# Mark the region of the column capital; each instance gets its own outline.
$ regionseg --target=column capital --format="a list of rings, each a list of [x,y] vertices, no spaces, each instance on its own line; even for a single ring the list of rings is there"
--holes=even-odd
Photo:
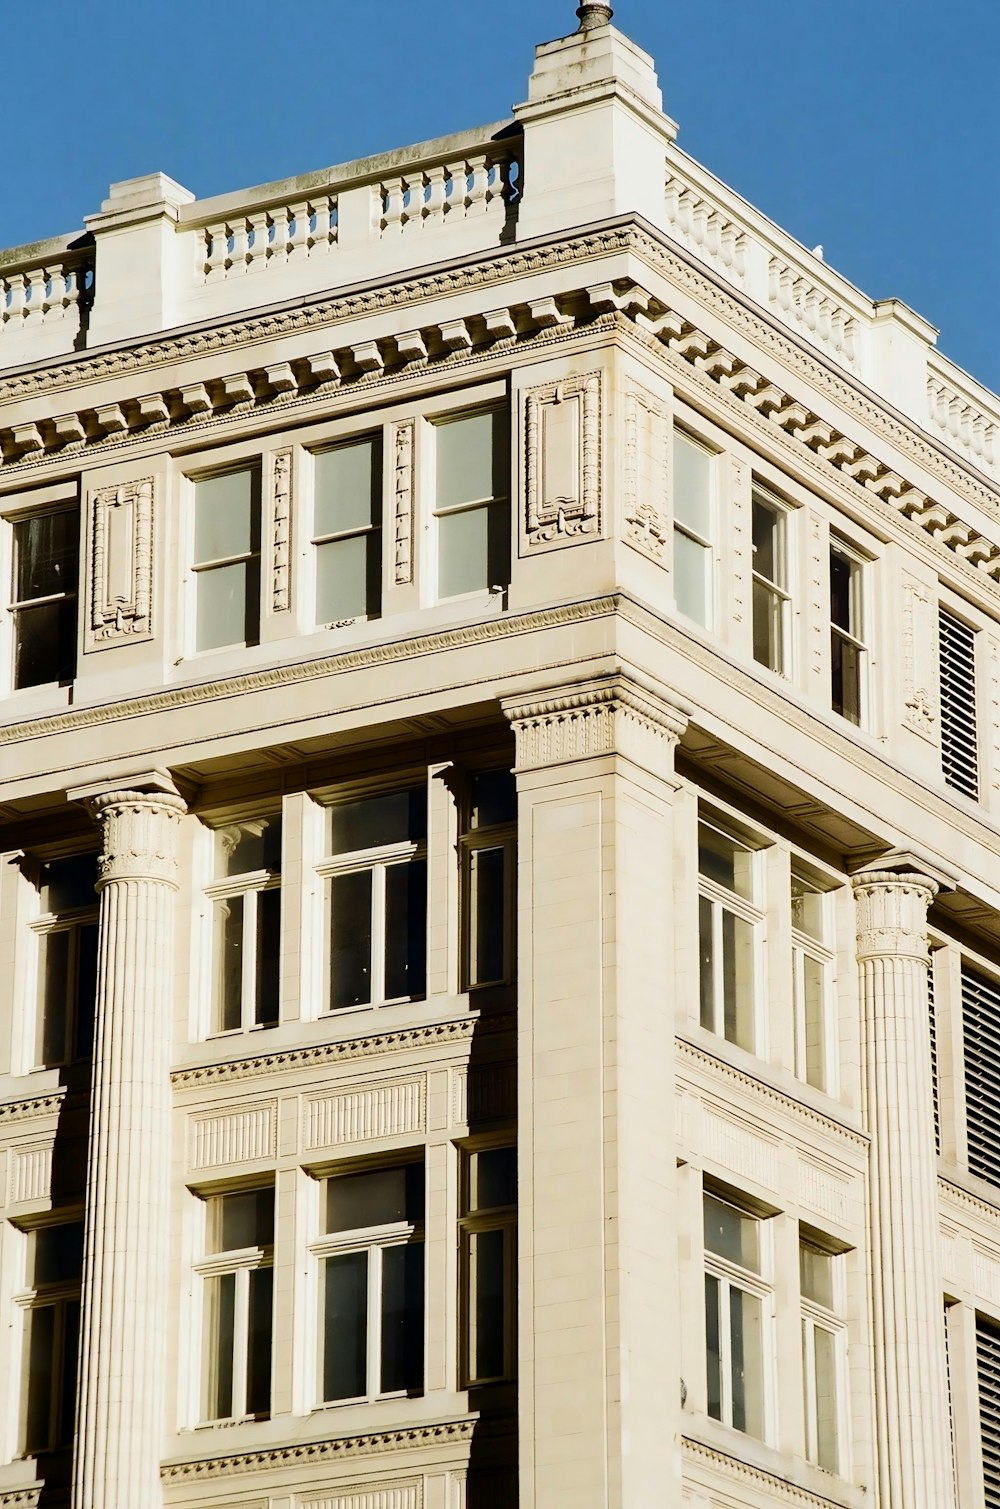
[[[851,877],[857,908],[857,954],[859,960],[884,955],[905,955],[926,962],[928,954],[927,933],[927,911],[941,887],[939,880],[921,869],[873,865],[857,872]]]
[[[128,777],[119,782],[104,782],[68,791],[69,799],[82,802],[101,827],[103,843],[98,860],[97,890],[112,881],[136,879],[162,882],[177,889],[176,831],[180,818],[188,808],[166,771],[154,770]]]
[[[601,677],[544,688],[501,699],[501,705],[516,734],[517,768],[523,771],[616,754],[624,754],[638,764],[662,775],[665,763],[672,769],[674,749],[687,724],[687,714],[651,681],[618,670]]]

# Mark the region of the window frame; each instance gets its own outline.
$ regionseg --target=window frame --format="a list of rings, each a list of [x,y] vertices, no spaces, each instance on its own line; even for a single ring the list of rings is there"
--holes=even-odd
[[[795,510],[769,490],[755,474],[751,486],[751,646],[755,663],[786,680],[792,680],[795,673],[795,663],[793,626],[794,598],[791,585],[793,553],[792,533]],[[766,577],[757,569],[753,541],[753,511],[758,506],[764,508],[777,519],[778,531],[776,557],[779,564],[779,580]],[[780,640],[780,664],[774,665],[757,657],[756,646],[758,588],[778,603],[778,620]]]
[[[720,550],[719,542],[720,494],[719,463],[720,450],[694,431],[675,421],[672,427],[670,473],[671,495],[671,557],[673,600],[676,611],[684,620],[708,632],[716,632],[718,608],[717,573]],[[707,508],[710,533],[705,537],[678,517],[676,446],[679,437],[709,457],[710,469]],[[704,622],[688,614],[680,607],[677,591],[677,560],[676,537],[679,532],[704,552],[704,579],[706,612]]]
[[[789,883],[794,1074],[799,1080],[824,1094],[837,1098],[840,1087],[839,1060],[839,1040],[835,997],[836,949],[830,940],[833,929],[831,923],[832,901],[829,889],[821,884],[792,856]],[[806,999],[804,983],[806,957],[820,965],[822,973],[821,1029],[824,1067],[824,1083],[818,1085],[808,1074]],[[805,885],[817,896],[820,908],[823,937],[819,939],[795,923],[795,899],[791,887],[796,882]]]
[[[315,1226],[322,1224],[328,1182],[339,1177],[419,1166],[424,1179],[424,1213],[422,1221],[403,1220],[330,1233],[317,1232],[308,1243],[315,1308],[315,1348],[312,1389],[315,1409],[329,1409],[376,1403],[385,1400],[423,1397],[427,1391],[428,1270],[427,1265],[427,1166],[425,1146],[415,1150],[406,1149],[383,1158],[353,1160],[309,1171],[316,1183]],[[365,1327],[365,1393],[337,1399],[324,1399],[326,1324],[324,1289],[327,1259],[359,1252],[367,1253]],[[422,1306],[422,1364],[420,1389],[381,1390],[383,1253],[387,1249],[420,1244],[424,1254]]]
[[[192,659],[229,653],[235,650],[256,648],[261,644],[264,619],[264,458],[259,448],[245,455],[212,465],[198,466],[184,472],[183,477],[187,499],[188,527],[187,574],[189,586],[186,605],[186,639],[184,659]],[[251,547],[256,523],[256,548],[240,554],[197,561],[195,557],[197,520],[197,489],[199,484],[243,472],[250,475],[251,523]],[[246,562],[246,606],[248,611],[253,608],[254,636],[198,649],[199,597],[199,578],[213,571]],[[256,594],[250,590],[256,578]],[[256,562],[256,573],[251,569]]]
[[[387,446],[386,427],[384,423],[367,429],[336,434],[304,448],[309,459],[309,512],[307,540],[308,544],[311,616],[313,631],[341,627],[360,622],[373,622],[383,617],[385,590],[385,485]],[[318,534],[316,530],[316,459],[321,456],[365,441],[374,443],[377,470],[373,467],[373,473],[378,479],[377,493],[378,503],[376,520],[364,527]],[[319,570],[319,548],[324,545],[362,536],[369,538],[377,536],[378,564],[378,602],[375,610],[341,619],[325,620],[319,617],[317,609]]]
[[[45,489],[28,503],[3,508],[0,517],[8,547],[4,566],[6,609],[2,619],[7,626],[6,685],[9,694],[20,696],[72,685],[79,673],[80,649],[80,614],[83,517],[79,499],[62,486],[52,489]],[[75,586],[65,592],[24,599],[15,598],[18,555],[17,529],[35,519],[62,513],[76,515],[77,567]],[[24,611],[50,602],[75,602],[72,665],[70,673],[65,679],[52,679],[18,686],[16,680],[17,651],[19,642],[18,617]]]
[[[192,1270],[197,1282],[199,1323],[197,1424],[201,1426],[262,1420],[272,1417],[274,1401],[274,1297],[272,1288],[271,1328],[271,1362],[268,1409],[263,1413],[234,1408],[238,1399],[246,1404],[249,1376],[250,1338],[250,1273],[264,1269],[274,1270],[275,1242],[209,1253],[209,1231],[215,1203],[231,1195],[240,1195],[269,1190],[276,1205],[276,1190],[273,1182],[259,1184],[192,1192],[202,1205],[200,1243],[203,1256],[193,1261]],[[210,1356],[209,1309],[209,1281],[235,1274],[232,1374],[232,1414],[214,1415],[208,1413],[212,1368],[219,1363]]]
[[[98,857],[92,849],[70,853],[43,853],[34,860],[37,909],[27,924],[34,952],[29,1012],[30,1018],[28,1069],[61,1068],[88,1061],[92,1055],[92,1042],[85,1051],[80,1051],[80,991],[81,931],[89,926],[95,929],[95,996],[93,1017],[96,1013],[97,976],[99,969],[99,939],[100,899],[97,891],[91,904],[66,908],[61,911],[41,912],[40,877],[44,866],[68,860]],[[58,933],[70,933],[68,966],[66,971],[62,1038],[63,1048],[58,1058],[48,1059],[43,1055],[46,1030],[44,940]]]
[[[872,654],[871,637],[873,606],[871,581],[872,559],[832,526],[828,538],[827,569],[829,573],[835,553],[849,564],[851,591],[850,613],[853,618],[855,609],[854,582],[858,583],[858,628],[844,629],[834,621],[831,595],[829,620],[830,690],[830,707],[835,714],[859,729],[870,729],[872,721]],[[836,638],[858,653],[858,719],[834,705],[834,661],[833,646]]]
[[[257,932],[260,894],[272,891],[283,892],[283,870],[262,868],[208,881],[203,887],[203,894],[209,905],[209,964],[208,1019],[204,1037],[213,1038],[269,1029],[279,1024],[281,1019],[281,982],[279,973],[275,1020],[257,1020]],[[221,1025],[222,964],[220,931],[217,919],[217,906],[233,897],[242,897],[244,905],[241,950],[240,1025],[227,1028]],[[227,831],[241,829],[251,823],[276,819],[283,824],[283,813],[279,810],[232,817],[212,828],[210,834],[213,840],[223,839]],[[279,939],[283,929],[284,909],[283,896],[279,902]]]
[[[703,1279],[713,1279],[718,1285],[720,1412],[718,1416],[711,1413],[706,1392],[706,1413],[720,1424],[751,1439],[772,1445],[775,1428],[775,1377],[777,1326],[773,1217],[741,1201],[736,1193],[705,1181],[699,1208],[703,1224],[706,1198],[710,1198],[737,1211],[742,1218],[755,1221],[758,1229],[760,1271],[756,1272],[710,1249],[702,1235]],[[734,1377],[731,1326],[722,1323],[731,1312],[729,1297],[734,1289],[751,1296],[760,1303],[761,1341],[761,1410],[762,1432],[760,1436],[733,1423]],[[703,1337],[707,1370],[708,1348],[708,1307],[707,1284],[703,1284],[705,1295],[705,1325]]]
[[[475,776],[497,773],[513,774],[500,765],[468,770],[461,806],[462,822],[459,838],[461,939],[461,988],[468,993],[512,985],[516,978],[517,947],[516,928],[517,902],[517,816],[507,822],[472,828],[472,790]],[[503,856],[503,911],[501,921],[503,932],[503,976],[493,980],[475,980],[473,964],[476,930],[476,916],[474,906],[474,867],[476,856],[485,851],[500,851]]]
[[[80,1321],[82,1288],[82,1259],[80,1277],[35,1284],[28,1283],[28,1255],[32,1236],[38,1232],[78,1224],[83,1228],[84,1214],[82,1209],[69,1211],[60,1208],[52,1212],[58,1219],[47,1218],[28,1225],[15,1225],[23,1244],[20,1274],[23,1281],[12,1297],[20,1328],[17,1439],[17,1458],[32,1458],[67,1449],[72,1445],[74,1420],[60,1421],[62,1397],[65,1389],[67,1308],[75,1304],[78,1310],[76,1355],[75,1368],[79,1374]],[[29,1447],[27,1440],[30,1382],[30,1317],[33,1312],[48,1308],[55,1310],[51,1376],[49,1384],[49,1439],[45,1446]]]
[[[750,858],[751,890],[755,900],[748,900],[702,873],[696,851],[699,942],[699,1023],[706,1032],[758,1057],[766,1054],[766,1033],[762,1007],[764,996],[765,932],[767,919],[766,898],[762,897],[763,882],[761,854],[769,845],[756,844],[713,812],[699,805],[696,828],[696,846],[700,849],[700,830],[703,825],[746,850]],[[751,927],[753,972],[750,987],[750,1014],[753,1041],[749,1045],[727,1036],[725,1028],[724,948],[722,943],[723,915],[727,911]],[[712,908],[712,1011],[713,1021],[711,1027],[702,1020],[701,1003],[702,968],[700,923],[701,901],[706,900]]]
[[[798,1247],[801,1274],[801,1251],[806,1248],[827,1258],[831,1265],[832,1304],[829,1308],[803,1292],[800,1279],[800,1322],[802,1353],[804,1455],[811,1463],[839,1477],[848,1477],[850,1458],[848,1427],[850,1412],[848,1364],[849,1332],[847,1315],[846,1252],[828,1246],[809,1230],[800,1227]],[[816,1385],[815,1334],[818,1329],[833,1337],[834,1381],[833,1401],[836,1435],[836,1466],[819,1461],[819,1423]]]
[[[517,1250],[518,1208],[516,1195],[512,1205],[484,1208],[471,1208],[471,1162],[474,1157],[494,1151],[517,1150],[516,1138],[510,1134],[466,1143],[460,1148],[459,1261],[460,1322],[459,1327],[459,1382],[461,1387],[468,1388],[515,1381],[517,1374],[518,1335],[517,1330]],[[472,1245],[472,1237],[497,1231],[503,1232],[503,1370],[499,1375],[478,1376],[473,1363],[476,1342]]]
[[[512,532],[512,493],[510,451],[511,413],[509,399],[498,400],[482,399],[469,405],[424,412],[421,417],[434,433],[428,446],[430,481],[428,493],[429,516],[433,533],[433,601],[437,603],[455,603],[497,596],[507,591],[510,585],[514,555]],[[437,432],[449,424],[481,416],[487,414],[506,416],[508,445],[503,453],[503,471],[507,481],[506,493],[441,507],[438,503],[438,447]],[[441,586],[441,552],[442,520],[478,510],[487,511],[486,574],[490,574],[493,516],[503,510],[506,527],[505,563],[502,574],[506,579],[462,592],[445,594]]]

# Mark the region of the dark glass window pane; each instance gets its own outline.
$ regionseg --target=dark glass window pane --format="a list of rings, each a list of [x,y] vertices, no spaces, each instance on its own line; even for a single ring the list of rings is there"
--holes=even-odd
[[[330,877],[330,989],[329,1008],[333,1010],[371,1002],[372,914],[372,871],[363,870]]]
[[[315,545],[316,563],[316,595],[315,614],[316,622],[326,624],[359,617],[378,617],[381,605],[382,538],[380,529],[332,540]]]
[[[779,595],[760,581],[754,581],[752,591],[753,613],[753,654],[757,662],[776,672],[782,672],[784,665],[783,601]]]
[[[517,811],[517,800],[515,779],[511,771],[497,770],[473,773],[471,784],[471,826],[473,830],[516,821]]]
[[[505,1232],[498,1230],[473,1234],[470,1238],[470,1264],[473,1289],[472,1299],[475,1328],[475,1344],[473,1359],[473,1378],[481,1380],[503,1377],[505,1370],[505,1333],[506,1327],[504,1269]]]
[[[76,930],[77,942],[77,966],[75,1010],[75,1057],[80,1058],[90,1057],[93,1047],[98,964],[98,924],[80,925]]]
[[[24,1450],[30,1453],[49,1449],[53,1434],[52,1428],[53,1396],[57,1318],[56,1305],[34,1307],[25,1318],[27,1366],[24,1440]]]
[[[332,1178],[327,1181],[327,1232],[356,1230],[405,1221],[413,1225],[421,1222],[424,1214],[424,1169],[422,1161],[389,1168],[381,1168]]]
[[[420,860],[406,864],[390,865],[385,872],[386,909],[385,928],[385,997],[389,1000],[404,996],[419,997],[425,994],[426,960],[426,914],[427,892],[426,861]]]
[[[709,1416],[717,1420],[722,1420],[722,1382],[719,1313],[719,1281],[711,1275],[706,1275],[705,1285],[706,1338],[707,1388],[707,1407]]]
[[[77,591],[79,525],[76,509],[35,516],[16,522],[13,527],[15,559],[14,601],[22,602],[43,597]]]
[[[280,913],[281,891],[277,888],[260,892],[257,897],[257,958],[256,963],[257,989],[255,1018],[258,1025],[275,1025],[278,1019],[280,966]]]
[[[15,615],[15,651],[14,684],[17,689],[54,682],[64,683],[74,678],[76,657],[76,597],[59,599],[33,607],[18,609]]]
[[[713,906],[709,899],[702,896],[699,900],[699,952],[700,974],[700,1020],[702,1027],[715,1032],[714,969]]]
[[[470,977],[470,985],[499,982],[505,978],[505,852],[503,848],[473,850],[470,856],[471,877],[470,900],[473,943]]]
[[[79,1279],[82,1273],[84,1229],[83,1221],[38,1228],[29,1234],[30,1250],[29,1272],[31,1285],[36,1288],[46,1284],[70,1282]]]
[[[263,870],[279,873],[281,866],[281,815],[277,814],[236,824],[219,832],[216,837],[217,849],[217,875],[222,878]]]
[[[424,1251],[422,1242],[382,1250],[382,1319],[380,1389],[385,1393],[403,1390],[419,1390],[423,1382],[423,1339]]]
[[[246,1409],[248,1414],[263,1415],[270,1412],[271,1394],[272,1315],[273,1295],[273,1268],[266,1267],[252,1270],[249,1275],[249,1296]]]
[[[833,624],[849,633],[854,633],[852,609],[852,600],[853,562],[835,550],[831,550],[830,559],[830,576],[831,620]]]
[[[831,703],[833,710],[858,726],[861,721],[861,678],[862,652],[859,648],[846,640],[834,628],[831,632]]]
[[[510,536],[511,528],[509,503],[505,501],[490,506],[488,510],[488,540],[487,585],[491,587],[504,587],[510,583],[510,555],[511,551]]]
[[[230,1273],[207,1279],[207,1309],[206,1342],[208,1350],[206,1417],[210,1419],[229,1418],[233,1413],[233,1382],[236,1274]]]
[[[62,1369],[56,1444],[60,1446],[69,1446],[73,1442],[76,1386],[78,1364],[80,1315],[80,1304],[78,1300],[68,1300],[63,1302]]]
[[[314,454],[314,533],[316,537],[346,533],[380,523],[382,496],[381,436],[369,436]]]
[[[40,890],[41,908],[43,912],[58,913],[75,908],[96,907],[97,855],[90,853],[52,861],[41,866],[40,877]]]
[[[327,1258],[325,1268],[323,1378],[323,1400],[328,1401],[359,1397],[367,1394],[366,1360],[367,1332],[368,1252],[355,1252]]]
[[[230,1251],[267,1246],[273,1242],[274,1222],[274,1190],[264,1189],[235,1192],[219,1197],[217,1207],[219,1215],[217,1251]]]
[[[197,563],[241,556],[260,549],[260,475],[255,469],[230,472],[199,480],[195,486],[195,559]]]
[[[421,842],[426,836],[426,790],[420,788],[409,791],[396,792],[339,804],[330,808],[331,854],[342,854],[400,842]]]
[[[42,1064],[49,1065],[63,1063],[67,1056],[67,1040],[68,986],[72,944],[72,932],[67,928],[42,935],[39,942],[40,999],[41,1023],[39,1060]]]
[[[240,895],[220,899],[215,902],[217,937],[216,1026],[221,1031],[238,1030],[242,1024],[242,988],[244,913],[244,897]]]
[[[515,1205],[517,1198],[517,1151],[515,1147],[504,1147],[477,1152],[471,1157],[472,1184],[470,1208],[474,1210],[491,1210]]]

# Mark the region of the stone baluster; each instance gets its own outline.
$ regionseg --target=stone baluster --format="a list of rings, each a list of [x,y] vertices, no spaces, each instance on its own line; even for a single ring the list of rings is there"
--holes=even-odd
[[[443,165],[428,169],[426,175],[428,186],[428,192],[426,204],[426,221],[431,222],[439,222],[443,219],[447,195],[447,188],[444,169]]]
[[[470,216],[485,213],[488,207],[489,175],[485,155],[477,154],[470,158],[469,169],[468,213]]]
[[[13,273],[8,276],[7,283],[9,294],[7,309],[7,318],[12,321],[18,321],[27,314],[28,292],[28,287],[25,273]]]
[[[314,206],[314,225],[308,236],[308,246],[310,251],[316,247],[322,249],[330,245],[335,239],[335,228],[333,220],[335,201],[325,194],[318,197]]]
[[[246,270],[248,259],[248,242],[249,224],[246,218],[242,215],[235,218],[230,227],[232,246],[228,258],[228,262],[231,269],[238,272],[242,272]]]
[[[202,271],[207,280],[224,267],[226,252],[226,229],[224,225],[206,227],[202,234]]]
[[[939,889],[938,881],[904,856],[889,867],[869,868],[853,876],[857,913],[858,956],[863,1024],[867,1114],[871,1143],[870,1182],[879,1502],[883,1509],[947,1509],[953,1504],[950,1456],[942,1285],[938,1259],[938,1201],[927,988],[927,909]]]
[[[121,790],[90,788],[70,794],[86,803],[103,832],[99,863],[100,929],[90,1144],[87,1179],[85,1241],[73,1509],[160,1509],[160,1461],[164,1429],[166,1330],[169,1303],[167,1263],[170,1159],[169,1053],[173,984],[173,917],[177,879],[177,832],[185,804],[162,772],[152,772]]]
[[[395,230],[400,229],[403,216],[403,183],[401,179],[394,179],[388,181],[383,187],[384,206],[382,217],[385,233]]]

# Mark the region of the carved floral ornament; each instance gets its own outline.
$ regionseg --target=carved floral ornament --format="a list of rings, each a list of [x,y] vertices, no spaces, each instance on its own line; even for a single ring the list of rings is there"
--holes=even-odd
[[[599,371],[580,376],[574,376],[529,390],[525,398],[526,540],[531,552],[573,543],[578,537],[599,536],[602,528],[600,491],[601,439],[601,379]]]
[[[152,634],[151,603],[153,559],[153,479],[148,478],[98,489],[91,496],[90,523],[90,604],[85,649],[99,650],[124,641],[150,638]]]
[[[895,871],[873,868],[859,871],[851,877],[856,903],[857,937],[857,955],[859,962],[879,957],[903,955],[926,963],[928,958],[927,912],[939,889],[939,883],[928,875],[910,870]]]
[[[180,796],[166,792],[147,792],[124,790],[103,793],[90,798],[88,803],[92,817],[101,824],[102,848],[98,858],[98,888],[112,881],[131,879],[163,882],[177,889],[177,832],[180,818],[186,812],[186,804]]]

